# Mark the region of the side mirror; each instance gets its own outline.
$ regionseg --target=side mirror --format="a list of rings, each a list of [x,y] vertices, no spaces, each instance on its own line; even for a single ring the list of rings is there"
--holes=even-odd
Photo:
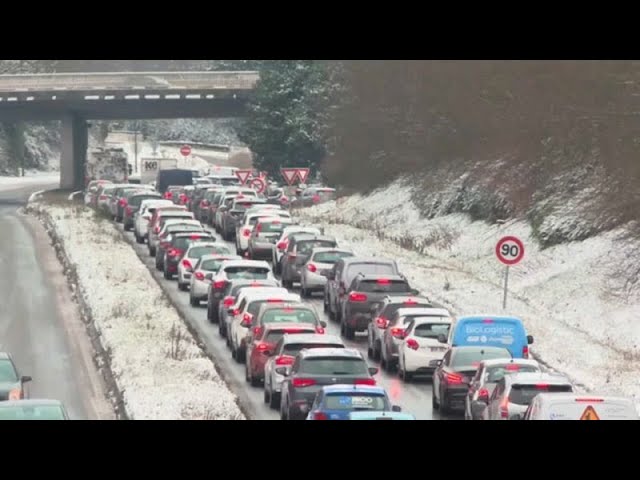
[[[402,410],[402,408],[401,407],[397,405],[393,405],[392,407],[392,411],[395,412],[401,412]]]
[[[370,375],[375,375],[379,372],[379,368],[375,367],[370,367],[369,366],[368,371]]]
[[[233,316],[234,314],[235,316],[235,309],[233,308],[228,308],[227,311],[228,314]]]
[[[322,328],[327,328],[327,322],[323,320],[319,322],[321,323],[320,324]]]
[[[289,373],[287,367],[280,367],[275,369],[276,373],[285,377],[289,375]]]
[[[473,417],[475,418],[479,418],[481,417],[483,412],[487,406],[487,404],[481,401],[473,401],[471,405],[471,412]]]
[[[435,365],[438,367],[442,365],[442,359],[439,359],[435,361]]]
[[[205,279],[208,280],[212,280],[213,276],[213,273],[208,273],[205,275]]]
[[[533,344],[534,342],[534,340],[533,336],[529,335],[528,334],[527,339],[528,344]]]
[[[21,382],[24,383],[30,382],[32,381],[32,377],[30,376],[22,376],[21,378]]]
[[[411,294],[414,295],[419,295],[420,293],[420,291],[416,289],[411,289]]]
[[[437,339],[439,343],[447,343],[447,338],[445,334],[439,334]]]

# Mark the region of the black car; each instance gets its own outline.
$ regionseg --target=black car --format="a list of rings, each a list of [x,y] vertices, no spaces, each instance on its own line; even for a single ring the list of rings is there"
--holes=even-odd
[[[210,233],[203,231],[201,232],[190,232],[176,233],[171,235],[171,240],[164,251],[163,268],[164,279],[172,279],[178,268],[178,264],[191,244],[195,242],[212,242],[216,240]]]
[[[445,354],[442,360],[438,361],[438,365],[433,375],[432,396],[432,406],[434,410],[439,410],[443,413],[448,413],[454,410],[464,411],[467,394],[472,380],[481,361],[502,358],[509,359],[513,357],[508,349],[499,347],[464,346],[450,348]]]
[[[229,281],[225,286],[221,295],[223,300],[219,303],[218,308],[213,309],[213,304],[209,302],[210,298],[208,296],[207,317],[210,322],[219,324],[219,332],[222,337],[226,337],[226,317],[228,313],[227,309],[235,304],[238,296],[244,288],[263,287],[279,287],[278,281],[274,279],[256,280],[235,279]]]
[[[145,190],[135,191],[125,192],[124,197],[126,201],[126,205],[123,211],[123,225],[125,231],[130,231],[133,227],[135,214],[139,211],[142,200],[159,199],[163,198],[159,193],[149,190],[145,191]]]
[[[356,331],[366,331],[372,318],[372,307],[383,300],[387,295],[417,295],[418,291],[411,288],[407,279],[401,275],[387,275],[359,274],[358,273],[345,293],[345,297],[342,303],[342,311],[340,317],[341,333],[349,340],[354,339]]]
[[[318,348],[309,350],[304,349],[299,352],[294,361],[290,371],[285,367],[279,367],[275,372],[285,377],[282,383],[280,414],[282,420],[304,420],[318,392],[323,386],[336,384],[375,385],[376,381],[372,376],[379,372],[377,367],[369,367],[364,357],[357,349],[345,348]]]
[[[281,273],[283,286],[287,288],[292,288],[294,282],[300,282],[302,269],[307,262],[314,248],[337,248],[338,246],[336,238],[331,236],[315,235],[301,233],[290,236],[286,253],[283,255],[281,263]]]
[[[33,379],[29,376],[21,376],[18,371],[11,357],[8,353],[0,352],[0,401],[15,400],[20,400],[28,397],[25,391],[25,384]]]
[[[193,185],[193,171],[184,169],[163,169],[158,172],[156,179],[156,189],[163,195],[169,186],[182,186]]]

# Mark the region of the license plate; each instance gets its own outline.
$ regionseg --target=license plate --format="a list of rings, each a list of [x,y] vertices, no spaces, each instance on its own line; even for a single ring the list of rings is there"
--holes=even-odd
[[[430,347],[430,351],[435,352],[444,352],[446,349],[446,347]]]

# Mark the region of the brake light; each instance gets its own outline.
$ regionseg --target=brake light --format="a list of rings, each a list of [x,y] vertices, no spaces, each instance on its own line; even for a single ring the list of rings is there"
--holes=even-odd
[[[164,196],[165,199],[171,199],[173,196],[172,192],[166,192]]]
[[[280,250],[285,250],[286,248],[286,242],[282,241],[281,242],[277,242],[279,243],[275,246]]]
[[[312,197],[312,201],[315,203],[318,203],[320,201],[320,197],[319,195],[315,195]]]
[[[445,379],[448,384],[461,384],[462,382],[462,376],[458,374],[452,373],[445,373]]]
[[[323,327],[319,326],[317,326],[316,329],[316,333],[320,334],[324,334],[325,333],[325,329]]]
[[[501,418],[506,419],[508,419],[508,401],[509,403],[508,397],[504,397],[503,401],[501,403],[499,408],[500,410],[500,414]]]
[[[294,357],[290,356],[282,355],[284,356],[280,356],[275,359],[275,364],[279,366],[292,365],[294,360]]]
[[[312,379],[302,378],[294,378],[292,381],[292,386],[298,388],[302,388],[311,386],[316,385],[316,380]]]
[[[159,226],[155,226],[157,227],[154,227],[154,231],[157,235],[160,231],[160,230]]]
[[[243,316],[241,323],[241,325],[245,327],[249,327],[250,326],[252,321],[252,317],[250,314],[246,313]]]
[[[258,326],[257,326],[253,328],[253,335],[256,336],[260,336],[262,333],[262,327]]]
[[[132,207],[131,206],[127,206],[125,210],[126,210],[127,215],[132,215],[133,211]]]
[[[599,403],[604,401],[604,399],[600,398],[576,398],[575,400],[576,402],[585,403]]]
[[[405,305],[414,305],[418,303],[415,299],[409,299],[404,302]]]
[[[393,327],[391,330],[391,334],[393,337],[400,338],[404,335],[404,328],[398,327]]]
[[[291,329],[286,329],[282,332],[285,334],[300,333],[305,333],[305,332],[309,333],[308,330],[303,329],[299,328],[289,328]]]
[[[356,385],[376,385],[376,380],[372,378],[365,378],[363,379],[356,379],[354,383]]]
[[[183,267],[190,271],[194,268],[193,267],[189,260],[185,259],[182,262]]]
[[[388,321],[385,317],[381,317],[381,316],[376,318],[376,326],[381,329],[386,329],[388,325]]]
[[[247,228],[245,228],[242,233],[244,235],[242,236],[249,237],[251,234],[251,230]]]
[[[407,347],[408,347],[413,350],[418,350],[419,346],[418,342],[416,340],[412,339],[408,339],[406,342]]]
[[[381,278],[383,279],[378,279],[377,282],[379,284],[389,284],[390,282],[390,280],[385,278]]]
[[[313,264],[311,263],[307,265],[307,268],[310,272],[315,273],[317,271],[317,267]]]
[[[206,207],[209,206],[209,202],[206,200],[202,200],[200,203],[201,208],[202,207]]]
[[[118,202],[120,206],[123,207],[127,205],[127,203],[126,199],[122,198]]]
[[[348,300],[352,302],[363,302],[367,301],[367,295],[363,293],[355,292],[351,292],[349,295]]]
[[[489,399],[489,393],[487,389],[485,388],[481,388],[478,392],[478,400],[488,403]]]
[[[316,420],[328,420],[328,416],[323,412],[315,412],[313,416],[313,419]]]
[[[240,311],[237,307],[236,309],[233,309],[231,313],[234,317],[235,316],[239,315]]]
[[[519,371],[519,365],[514,364],[510,364],[505,367],[506,372],[507,371]]]
[[[285,302],[281,299],[277,299],[271,298],[266,300],[266,303],[282,303]]]
[[[192,240],[202,239],[201,235],[193,234],[188,237]]]
[[[175,248],[171,248],[167,253],[168,256],[171,257],[175,257],[179,256],[183,253],[182,250],[177,249]]]
[[[233,305],[234,303],[234,297],[230,296],[226,296],[223,301],[223,305],[226,307],[229,307]]]
[[[257,232],[261,232],[262,230],[262,224],[260,223],[258,223],[256,227]]]
[[[528,359],[529,357],[529,347],[525,345],[522,349],[522,354],[523,358]]]
[[[201,280],[201,281],[205,279],[205,275],[200,271],[197,271],[195,274],[196,279]]]
[[[271,346],[270,344],[266,343],[261,343],[256,346],[256,350],[260,352],[268,351]]]
[[[484,319],[483,318],[482,323],[486,324],[490,324],[495,322],[491,319]]]
[[[534,385],[534,386],[536,389],[540,389],[545,390],[549,388],[549,384],[543,383],[539,383]]]
[[[216,289],[222,289],[225,285],[226,282],[223,280],[218,280],[213,283],[213,287]]]

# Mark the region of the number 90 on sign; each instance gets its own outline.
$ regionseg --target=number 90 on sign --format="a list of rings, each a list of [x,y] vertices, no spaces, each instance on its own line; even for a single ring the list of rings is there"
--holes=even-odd
[[[508,236],[500,239],[496,246],[496,254],[500,262],[506,265],[514,265],[520,262],[524,256],[525,250],[524,246],[521,240],[516,237]]]

